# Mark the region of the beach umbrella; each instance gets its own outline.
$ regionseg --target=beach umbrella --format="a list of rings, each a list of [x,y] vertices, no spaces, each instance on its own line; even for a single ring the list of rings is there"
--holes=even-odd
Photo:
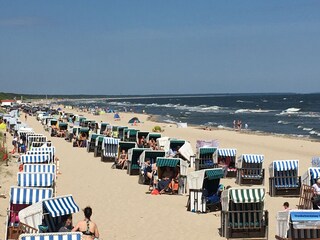
[[[140,123],[140,120],[136,117],[134,117],[127,122],[131,124],[136,123]]]

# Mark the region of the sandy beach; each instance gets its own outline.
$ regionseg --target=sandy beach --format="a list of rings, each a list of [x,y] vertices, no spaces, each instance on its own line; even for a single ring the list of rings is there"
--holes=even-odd
[[[94,158],[93,153],[87,153],[86,148],[73,148],[71,143],[66,142],[63,138],[50,138],[56,148],[57,155],[60,160],[60,170],[62,174],[58,175],[57,186],[57,195],[72,194],[77,204],[82,209],[88,205],[93,208],[93,221],[97,223],[100,233],[100,239],[166,239],[170,240],[187,239],[223,239],[218,232],[220,225],[220,212],[213,213],[199,214],[186,211],[187,196],[174,196],[168,195],[154,196],[146,193],[149,187],[142,185],[138,185],[138,176],[128,176],[125,171],[111,169],[112,163],[101,162],[99,158]],[[175,124],[157,123],[148,120],[149,116],[144,114],[120,113],[122,120],[115,122],[112,114],[107,114],[96,116],[74,110],[66,110],[66,112],[72,112],[76,114],[82,114],[88,118],[98,121],[108,122],[112,125],[129,126],[128,120],[135,116],[143,122],[133,128],[149,131],[156,125],[161,126],[164,131],[163,136],[174,137],[189,140],[195,152],[195,140],[208,140],[215,139],[219,140],[219,146],[223,148],[236,148],[238,156],[248,153],[265,155],[264,167],[266,172],[265,183],[266,192],[268,192],[269,165],[274,160],[299,159],[300,176],[311,166],[311,157],[319,155],[319,143],[303,139],[297,139],[265,135],[257,135],[240,132],[221,130],[203,130],[195,127],[177,128]],[[276,231],[276,212],[283,209],[282,204],[286,201],[290,202],[290,207],[295,208],[299,198],[271,197],[266,194],[266,208],[269,212],[269,239],[274,239]],[[18,166],[13,158],[9,167],[2,167],[1,174],[1,193],[8,190],[10,185],[15,185]],[[5,199],[0,198],[1,240],[4,235],[5,219],[9,196]],[[43,126],[33,117],[29,117],[27,123],[37,133],[43,133],[49,137],[49,132],[45,132]],[[226,185],[236,186],[235,179],[222,179],[221,182]],[[83,217],[83,212],[74,214],[74,224]],[[11,140],[9,136],[8,141],[10,147]]]

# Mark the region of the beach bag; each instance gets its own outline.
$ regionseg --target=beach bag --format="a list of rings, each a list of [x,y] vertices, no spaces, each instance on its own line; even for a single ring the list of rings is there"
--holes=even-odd
[[[320,205],[320,195],[317,195],[313,197],[312,200],[313,204],[318,205]]]
[[[160,193],[158,189],[153,189],[151,193],[151,195],[159,195]]]

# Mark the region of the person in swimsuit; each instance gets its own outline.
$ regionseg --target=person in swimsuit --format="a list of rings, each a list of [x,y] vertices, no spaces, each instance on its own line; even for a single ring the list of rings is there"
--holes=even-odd
[[[118,164],[123,170],[125,168],[127,164],[128,156],[125,150],[122,150],[122,151],[119,157]]]
[[[82,211],[84,211],[85,219],[81,221],[78,222],[76,226],[72,229],[72,233],[73,232],[79,231],[83,233],[83,236],[85,240],[91,240],[97,238],[99,238],[99,232],[97,226],[94,222],[91,221],[92,210],[91,207],[87,207]]]

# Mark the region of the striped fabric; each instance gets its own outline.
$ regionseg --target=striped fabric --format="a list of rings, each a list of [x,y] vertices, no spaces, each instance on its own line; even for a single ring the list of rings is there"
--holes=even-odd
[[[246,163],[262,163],[264,160],[264,156],[262,155],[245,154],[244,154],[243,153],[242,158]]]
[[[54,176],[54,174],[50,173],[31,173],[19,172],[18,175],[18,186],[25,187],[48,187],[53,186]]]
[[[52,217],[62,216],[65,215],[78,212],[79,210],[79,208],[74,201],[73,197],[70,195],[68,196],[67,196],[56,198],[46,200],[43,202],[46,209]]]
[[[295,188],[299,186],[298,176],[297,175],[297,171],[295,170],[289,170],[287,171],[277,171],[274,173],[274,177],[275,183],[274,183],[276,188]]]
[[[36,152],[33,152],[27,151],[27,154],[23,155],[20,156],[20,161],[22,164],[31,163],[44,163],[49,161],[50,154],[36,154]]]
[[[217,148],[205,147],[199,149],[200,154],[212,154],[216,152]]]
[[[108,137],[104,137],[103,144],[104,151],[103,152],[105,157],[117,157],[118,153],[118,149],[119,139]]]
[[[176,158],[162,158],[158,157],[156,161],[157,165],[157,167],[175,167],[180,163],[180,159]]]
[[[297,160],[276,160],[278,161],[273,161],[273,166],[275,171],[285,171],[296,170],[298,169],[299,161]]]
[[[235,149],[218,149],[218,155],[220,156],[224,156],[229,157],[227,156],[233,157],[237,156],[236,155],[237,150]]]
[[[45,199],[52,198],[53,192],[54,191],[50,188],[33,188],[15,187],[11,187],[10,194],[10,203],[15,204],[32,204],[40,201]]]
[[[311,180],[312,182],[320,177],[320,168],[316,167],[317,168],[313,167],[311,168],[309,168]]]
[[[40,147],[38,148],[32,148],[32,150],[28,151],[27,152],[28,155],[41,154],[49,154],[51,162],[52,161],[54,160],[55,151],[55,147]]]
[[[104,142],[107,144],[112,144],[116,145],[119,144],[119,139],[114,138],[110,137],[104,137]]]
[[[234,203],[252,203],[263,202],[265,197],[265,189],[261,188],[245,188],[241,189],[231,189],[229,190],[230,198]]]
[[[30,234],[23,234],[19,236],[19,240],[81,240],[82,238],[82,233],[80,232],[62,232],[58,233],[48,233]]]
[[[224,176],[224,172],[222,168],[216,168],[214,169],[206,169],[205,172],[205,176],[210,180],[223,178]]]
[[[50,173],[55,174],[56,172],[56,165],[54,164],[24,164],[23,167],[23,171],[25,172],[29,172],[29,173],[33,172],[42,173]]]

